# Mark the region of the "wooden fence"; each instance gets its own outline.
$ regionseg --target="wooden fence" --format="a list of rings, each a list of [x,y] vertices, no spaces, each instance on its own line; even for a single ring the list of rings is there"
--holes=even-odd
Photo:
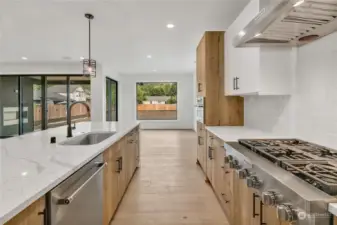
[[[177,105],[175,104],[138,104],[137,107],[137,119],[140,120],[176,120],[177,118]]]
[[[176,111],[177,109],[177,105],[175,104],[139,104],[137,105],[137,109],[138,111],[142,111],[159,110],[172,111]]]
[[[60,104],[48,104],[48,120],[59,120],[66,119],[66,105]],[[71,114],[72,114],[72,117],[78,117],[85,116],[88,114],[87,109],[84,105],[80,104],[78,104],[73,106]],[[35,105],[34,114],[34,121],[41,121],[42,119],[42,109],[40,105]],[[91,105],[88,102],[89,106]]]

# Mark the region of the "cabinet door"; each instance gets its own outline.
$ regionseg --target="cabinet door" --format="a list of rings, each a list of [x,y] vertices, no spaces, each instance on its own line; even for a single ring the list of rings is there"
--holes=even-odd
[[[45,206],[45,201],[44,197],[43,197],[33,203],[13,218],[9,221],[4,224],[7,225],[44,225],[44,214],[40,213],[44,212]]]
[[[214,142],[215,147],[214,156],[214,188],[215,192],[219,199],[221,199],[221,192],[223,184],[223,176],[224,162],[224,158],[225,154],[223,146],[223,141],[217,138],[215,138],[215,144]]]
[[[118,170],[118,197],[119,201],[121,200],[123,196],[127,185],[126,184],[126,153],[125,148],[126,146],[125,141],[126,143],[126,138],[122,138],[118,143],[118,149],[116,154],[117,158],[116,161],[118,164],[119,169]]]
[[[135,146],[136,150],[136,167],[139,167],[140,165],[140,138],[139,127],[137,127],[136,132],[136,143],[135,141],[136,148]]]
[[[227,163],[223,171],[223,175],[224,185],[221,187],[223,188],[221,193],[222,201],[219,201],[223,203],[223,208],[226,216],[228,220],[229,224],[234,225],[233,214],[233,206],[235,199],[233,199],[232,187],[233,185],[234,179],[233,174],[233,170],[228,168]]]
[[[268,225],[281,225],[281,224],[278,218],[277,217],[277,213],[276,208],[272,206],[268,206],[264,205],[263,208],[263,222],[267,224]],[[289,224],[289,223],[285,224],[282,225],[290,225]]]
[[[197,48],[197,86],[198,96],[206,96],[206,36],[204,36],[201,40]]]
[[[115,144],[112,146],[103,153],[104,161],[108,163],[107,167],[104,169],[103,182],[104,191],[103,194],[104,198],[103,199],[103,225],[108,225],[113,216],[119,202],[118,189],[118,167],[117,160],[119,156],[118,148],[117,144]]]
[[[198,122],[197,125],[198,143],[197,147],[198,157],[199,162],[204,172],[206,173],[207,168],[206,167],[207,156],[206,145],[206,132],[202,123]]]
[[[207,152],[206,173],[207,177],[211,183],[214,188],[214,178],[213,180],[214,174],[214,154],[215,150],[214,145],[214,136],[209,132],[207,132]]]
[[[226,95],[239,95],[242,93],[256,93],[258,90],[259,77],[260,65],[260,47],[238,48],[233,45],[234,38],[259,12],[259,1],[251,1],[232,24],[230,25],[225,34],[225,76],[225,91]],[[233,84],[235,78],[239,78],[237,86],[238,88],[234,91]]]

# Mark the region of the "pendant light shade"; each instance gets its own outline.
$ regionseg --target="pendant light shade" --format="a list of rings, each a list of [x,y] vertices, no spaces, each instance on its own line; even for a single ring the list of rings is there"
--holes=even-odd
[[[88,53],[89,58],[83,60],[83,76],[87,76],[96,77],[96,60],[92,59],[91,56],[91,20],[95,19],[94,18],[94,16],[92,14],[86,13],[85,16],[88,20],[89,24],[89,45],[88,47],[89,51],[89,55]]]

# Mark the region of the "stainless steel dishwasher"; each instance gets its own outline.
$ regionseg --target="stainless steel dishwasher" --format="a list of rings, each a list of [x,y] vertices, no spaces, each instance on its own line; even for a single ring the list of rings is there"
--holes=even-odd
[[[49,195],[47,195],[49,199],[47,201],[50,206],[50,225],[101,225],[103,222],[103,171],[106,165],[103,161],[103,156],[99,155],[68,178],[51,191]]]

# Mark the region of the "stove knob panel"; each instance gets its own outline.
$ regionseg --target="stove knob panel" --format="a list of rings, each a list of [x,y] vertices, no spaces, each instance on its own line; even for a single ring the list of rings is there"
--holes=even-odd
[[[281,195],[273,191],[267,191],[262,193],[262,200],[263,204],[270,206],[274,206],[278,204],[281,201],[282,197]]]
[[[281,204],[277,206],[277,216],[281,221],[282,222],[295,222],[297,220],[297,216],[296,212],[295,212],[290,204]]]
[[[248,176],[246,183],[247,181],[247,186],[251,188],[258,189],[261,187],[263,182],[259,179],[258,178],[257,176],[250,176],[249,178]]]

